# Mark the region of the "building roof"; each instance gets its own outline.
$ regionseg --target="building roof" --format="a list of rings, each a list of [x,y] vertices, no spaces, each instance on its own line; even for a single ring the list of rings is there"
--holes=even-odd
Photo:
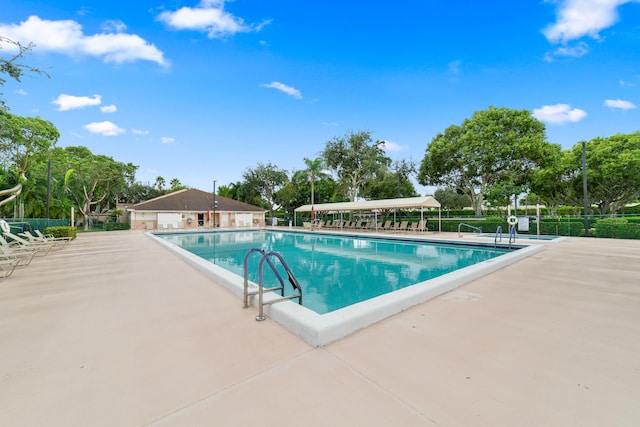
[[[196,189],[184,189],[170,193],[130,206],[128,210],[145,211],[199,211],[204,212],[213,210],[213,195],[211,193]],[[216,200],[218,203],[216,210],[220,211],[241,212],[265,212],[265,209],[249,204],[231,199],[216,194]]]
[[[374,200],[355,202],[346,202],[319,204],[313,204],[313,211],[347,211],[368,210],[399,209],[439,208],[440,204],[436,199],[431,196],[418,197],[391,199]],[[296,212],[308,212],[312,211],[312,205],[304,205],[295,209]]]

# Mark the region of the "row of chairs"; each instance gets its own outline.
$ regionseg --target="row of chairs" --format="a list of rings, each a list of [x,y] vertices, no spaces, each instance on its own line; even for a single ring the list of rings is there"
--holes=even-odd
[[[336,229],[370,230],[395,231],[413,231],[411,232],[427,231],[427,220],[414,221],[412,222],[406,220],[393,222],[392,220],[386,220],[385,222],[365,221],[360,220],[356,221],[334,220],[328,220],[326,221],[321,221],[317,224],[319,228]]]
[[[25,231],[17,234],[11,233],[9,225],[3,221],[2,226],[3,233],[0,237],[0,281],[12,275],[16,268],[28,266],[35,256],[47,256],[51,250],[61,249],[67,245],[71,239],[65,237],[57,238],[51,235],[45,235],[38,230],[34,231],[35,235],[28,231]]]

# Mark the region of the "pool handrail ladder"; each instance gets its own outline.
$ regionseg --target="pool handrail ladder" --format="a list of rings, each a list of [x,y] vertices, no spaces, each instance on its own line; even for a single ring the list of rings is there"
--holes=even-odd
[[[511,242],[515,243],[516,238],[516,234],[517,234],[515,225],[512,225],[510,230],[509,237],[509,247],[511,247]]]
[[[496,232],[494,242],[494,248],[497,247],[497,243],[498,241],[502,242],[502,226],[498,226],[496,230]]]
[[[260,248],[252,248],[247,251],[244,258],[244,304],[243,308],[249,308],[248,302],[249,296],[258,295],[258,308],[259,312],[256,321],[262,321],[266,319],[263,309],[265,305],[270,305],[275,303],[298,298],[298,303],[302,305],[302,290],[300,285],[289,267],[280,253],[273,251],[268,252]],[[254,291],[249,291],[248,270],[248,260],[250,255],[255,252],[259,252],[261,256],[258,266],[258,274],[259,280],[258,285],[258,289]],[[279,281],[279,286],[264,289],[263,271],[263,267],[265,260]],[[280,262],[287,274],[289,283],[293,286],[294,294],[287,296],[284,295],[284,281],[270,257],[276,257]],[[265,302],[263,297],[264,291],[276,291],[280,290],[281,297]]]
[[[482,234],[482,229],[478,227],[473,226],[465,223],[459,223],[458,228],[458,237],[462,237],[461,231],[461,227],[464,226],[474,230],[478,231],[478,233]]]

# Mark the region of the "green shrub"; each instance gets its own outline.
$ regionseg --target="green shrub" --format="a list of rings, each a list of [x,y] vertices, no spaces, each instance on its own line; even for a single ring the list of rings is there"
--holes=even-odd
[[[600,220],[595,223],[595,233],[596,237],[626,239],[640,239],[640,223],[631,222],[624,218],[609,218]]]
[[[640,203],[639,205],[633,206],[626,206],[622,209],[622,213],[625,214],[640,214]]]
[[[50,227],[45,227],[44,234],[48,235],[52,235],[55,237],[70,237],[75,240],[77,233],[77,228],[70,226],[52,226]]]
[[[130,228],[130,224],[128,223],[116,222],[113,222],[109,223],[105,223],[104,226],[104,231],[123,230],[129,230]]]

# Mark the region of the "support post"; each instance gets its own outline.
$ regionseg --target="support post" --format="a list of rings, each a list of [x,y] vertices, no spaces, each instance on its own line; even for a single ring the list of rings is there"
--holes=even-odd
[[[584,221],[585,237],[589,237],[589,232],[588,209],[589,205],[588,201],[587,180],[587,174],[586,151],[586,141],[581,141],[582,147],[582,160],[583,182],[583,197],[584,211],[583,215],[584,217]]]
[[[216,227],[216,209],[217,205],[216,196],[216,180],[213,180],[213,228],[215,231]]]

